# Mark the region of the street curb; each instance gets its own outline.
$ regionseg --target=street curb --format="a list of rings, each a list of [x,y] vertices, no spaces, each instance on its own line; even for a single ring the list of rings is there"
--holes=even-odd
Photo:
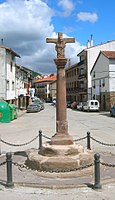
[[[53,184],[55,185],[46,184],[42,185],[44,184],[29,183],[25,183],[21,182],[23,183],[14,182],[14,187],[20,187],[18,186],[25,187],[36,188],[55,189],[66,189],[81,188],[87,188],[87,187],[92,189],[94,190],[96,190],[92,188],[93,184],[92,183],[88,183],[78,184],[79,185],[75,184],[65,185],[66,184],[58,185]],[[108,179],[110,180],[105,180],[101,181],[102,188],[101,189],[97,189],[99,190],[97,191],[102,190],[103,186],[106,185],[113,183],[115,183],[115,179]]]

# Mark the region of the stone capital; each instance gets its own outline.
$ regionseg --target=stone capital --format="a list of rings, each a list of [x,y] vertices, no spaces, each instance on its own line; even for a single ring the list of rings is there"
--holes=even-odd
[[[68,59],[64,58],[59,58],[61,59],[54,59],[54,61],[58,68],[59,67],[65,67],[66,64]]]

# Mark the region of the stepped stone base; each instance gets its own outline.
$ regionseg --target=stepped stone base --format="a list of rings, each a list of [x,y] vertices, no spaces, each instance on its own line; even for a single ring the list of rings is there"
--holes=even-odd
[[[55,134],[51,139],[51,145],[69,145],[73,144],[73,138],[68,134],[64,134],[66,135],[62,134]]]
[[[48,143],[47,143],[43,145],[43,147],[38,151],[33,151],[29,153],[28,154],[26,162],[26,165],[30,167],[31,169],[44,171],[51,172],[67,172],[74,171],[79,167],[85,166],[94,162],[93,159],[94,161],[93,153],[90,151],[85,151],[83,147],[79,144],[65,145],[51,145]],[[92,167],[90,172],[91,174],[92,169]],[[84,170],[87,172],[87,169]],[[88,170],[89,172],[89,169]]]

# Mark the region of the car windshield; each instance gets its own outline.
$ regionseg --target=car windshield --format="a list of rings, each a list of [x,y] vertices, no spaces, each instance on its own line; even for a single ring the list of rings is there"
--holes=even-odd
[[[37,105],[35,104],[31,104],[30,107],[37,107]]]
[[[82,102],[79,102],[78,105],[82,105]]]

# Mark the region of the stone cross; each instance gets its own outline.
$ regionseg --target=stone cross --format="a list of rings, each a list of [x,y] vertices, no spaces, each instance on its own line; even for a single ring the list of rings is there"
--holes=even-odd
[[[48,43],[52,43],[56,44],[55,49],[57,52],[57,57],[54,61],[57,67],[57,77],[56,96],[56,134],[52,137],[51,142],[51,144],[58,145],[66,145],[73,144],[73,140],[71,136],[68,133],[68,125],[67,118],[66,99],[66,85],[65,70],[65,66],[67,62],[67,60],[65,57],[65,49],[66,43],[71,43],[75,42],[75,39],[73,38],[63,38],[63,36],[61,32],[59,32],[58,35],[58,39],[54,38],[47,38],[46,41]]]
[[[65,49],[66,43],[74,43],[75,42],[75,38],[63,38],[63,34],[60,32],[58,32],[58,39],[54,38],[48,38],[46,39],[46,43],[55,43],[56,44],[55,49],[57,52],[57,57],[58,59],[63,58],[65,58]]]

